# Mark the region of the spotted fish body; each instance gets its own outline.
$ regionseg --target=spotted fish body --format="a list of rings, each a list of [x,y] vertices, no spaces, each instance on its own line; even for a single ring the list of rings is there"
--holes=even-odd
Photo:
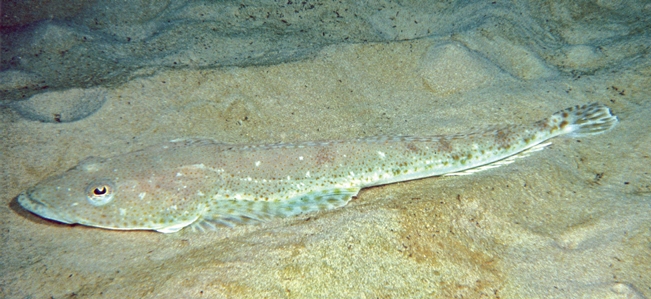
[[[237,145],[220,143],[210,140],[184,139],[109,158],[89,158],[61,175],[47,179],[19,195],[18,202],[26,209],[42,217],[65,223],[75,223],[102,228],[126,230],[154,230],[166,233],[175,232],[187,226],[202,229],[221,224],[232,225],[343,207],[361,188],[440,175],[466,174],[510,163],[517,157],[522,157],[547,145],[546,141],[559,135],[582,136],[601,133],[615,127],[617,120],[605,105],[597,104],[570,108],[557,112],[548,118],[529,125],[508,126],[502,129],[459,135],[419,137],[410,136],[361,138],[347,141],[333,141],[262,145]]]

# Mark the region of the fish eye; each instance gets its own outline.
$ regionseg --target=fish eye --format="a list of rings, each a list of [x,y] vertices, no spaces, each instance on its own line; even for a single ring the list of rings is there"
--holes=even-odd
[[[87,190],[86,188],[87,199],[89,203],[95,206],[100,206],[104,205],[108,203],[112,200],[114,193],[114,189],[112,184],[108,181],[100,180],[101,181],[96,181],[88,185]]]

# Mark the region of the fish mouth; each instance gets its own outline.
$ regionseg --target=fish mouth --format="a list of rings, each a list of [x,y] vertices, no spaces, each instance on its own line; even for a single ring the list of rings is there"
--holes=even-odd
[[[68,224],[73,224],[71,222],[60,215],[57,215],[54,211],[51,206],[35,198],[31,197],[29,190],[21,193],[17,198],[17,202],[21,205],[21,207],[34,214],[41,217],[63,223]]]

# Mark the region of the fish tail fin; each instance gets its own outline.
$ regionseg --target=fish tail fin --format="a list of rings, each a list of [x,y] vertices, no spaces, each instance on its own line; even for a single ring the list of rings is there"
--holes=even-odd
[[[608,107],[599,103],[593,103],[587,105],[571,107],[560,111],[553,114],[551,119],[552,121],[557,120],[559,126],[568,137],[580,137],[600,134],[613,128],[618,122],[617,117],[613,115]]]

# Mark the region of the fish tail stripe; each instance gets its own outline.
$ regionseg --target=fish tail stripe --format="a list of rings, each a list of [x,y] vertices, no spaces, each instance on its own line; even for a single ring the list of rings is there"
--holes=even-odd
[[[618,123],[617,117],[613,115],[607,106],[597,103],[593,103],[587,105],[571,107],[556,113],[551,118],[558,118],[562,119],[559,124],[560,128],[566,131],[569,137],[580,137],[598,134],[602,133],[611,129]]]

